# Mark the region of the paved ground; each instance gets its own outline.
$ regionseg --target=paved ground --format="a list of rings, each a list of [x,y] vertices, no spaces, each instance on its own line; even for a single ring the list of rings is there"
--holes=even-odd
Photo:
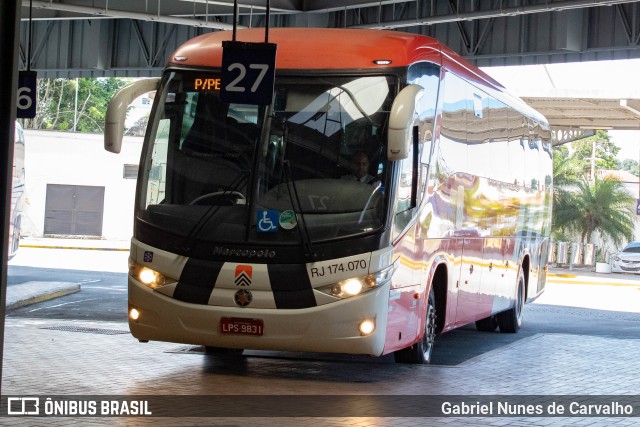
[[[188,406],[179,418],[160,418],[154,415],[132,418],[110,418],[0,417],[0,425],[178,425],[297,426],[301,425],[342,426],[514,425],[518,426],[577,425],[583,426],[640,425],[640,337],[617,338],[555,333],[533,335],[453,366],[415,366],[397,365],[376,359],[295,359],[251,354],[243,358],[207,356],[199,347],[154,342],[141,344],[131,338],[124,323],[60,321],[6,318],[2,387],[3,405],[7,396],[45,396],[78,395],[122,399],[139,396],[150,401],[155,415],[161,415],[184,403],[181,398],[186,397]],[[568,410],[570,402],[577,399],[587,404],[599,404],[603,394],[606,401],[632,405],[633,417],[587,417],[581,414],[561,417],[488,417],[441,417],[443,396],[450,396],[454,404],[464,400],[471,406],[503,400],[542,406],[545,412],[550,404],[561,402]],[[579,304],[599,304],[602,309],[640,312],[640,286],[634,277],[608,275],[604,277],[586,272],[553,271],[552,279],[567,290],[566,298]],[[602,287],[616,292],[615,306],[603,307]],[[572,295],[571,281],[591,284],[582,295]],[[183,416],[196,414],[197,409],[225,415],[212,418]],[[223,396],[222,402],[211,397],[203,404],[197,396]],[[353,396],[370,396],[364,404]],[[546,303],[566,304],[561,298]],[[439,404],[434,408],[428,407],[431,400]],[[415,414],[436,416],[417,418]],[[307,396],[318,405],[310,405]],[[598,321],[585,317],[585,322]]]

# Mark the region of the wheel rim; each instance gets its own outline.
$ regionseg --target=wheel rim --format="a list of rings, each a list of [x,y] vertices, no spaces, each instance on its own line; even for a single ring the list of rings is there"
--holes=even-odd
[[[430,299],[428,306],[426,318],[425,331],[423,338],[423,345],[424,351],[423,355],[426,362],[429,362],[433,348],[435,340],[436,330],[436,311],[434,305]]]
[[[518,284],[518,290],[517,299],[515,307],[516,313],[516,319],[519,326],[522,323],[524,303],[524,279],[521,277]]]

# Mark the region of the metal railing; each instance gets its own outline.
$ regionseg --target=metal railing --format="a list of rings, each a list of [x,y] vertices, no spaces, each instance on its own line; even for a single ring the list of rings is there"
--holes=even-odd
[[[548,262],[556,264],[560,266],[568,266],[571,270],[574,266],[587,267],[594,267],[595,265],[596,246],[591,243],[584,244],[575,242],[552,242],[549,254]]]

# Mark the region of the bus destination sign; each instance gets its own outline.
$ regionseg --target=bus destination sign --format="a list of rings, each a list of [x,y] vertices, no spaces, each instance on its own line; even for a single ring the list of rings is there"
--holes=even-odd
[[[218,77],[211,77],[209,78],[195,78],[193,83],[194,87],[194,90],[199,92],[204,91],[220,91],[221,79]]]

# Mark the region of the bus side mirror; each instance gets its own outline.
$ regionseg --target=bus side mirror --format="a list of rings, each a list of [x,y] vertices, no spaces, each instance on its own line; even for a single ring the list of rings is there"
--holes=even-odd
[[[411,84],[402,89],[395,99],[391,109],[389,123],[387,156],[389,160],[401,160],[407,158],[409,150],[413,137],[413,125],[416,113],[416,105],[418,100],[422,97],[424,90],[421,86],[415,84]]]
[[[105,150],[118,154],[121,150],[122,141],[127,110],[129,105],[137,98],[145,93],[157,90],[157,88],[160,78],[151,78],[133,82],[118,91],[109,102],[105,118],[104,143]]]

